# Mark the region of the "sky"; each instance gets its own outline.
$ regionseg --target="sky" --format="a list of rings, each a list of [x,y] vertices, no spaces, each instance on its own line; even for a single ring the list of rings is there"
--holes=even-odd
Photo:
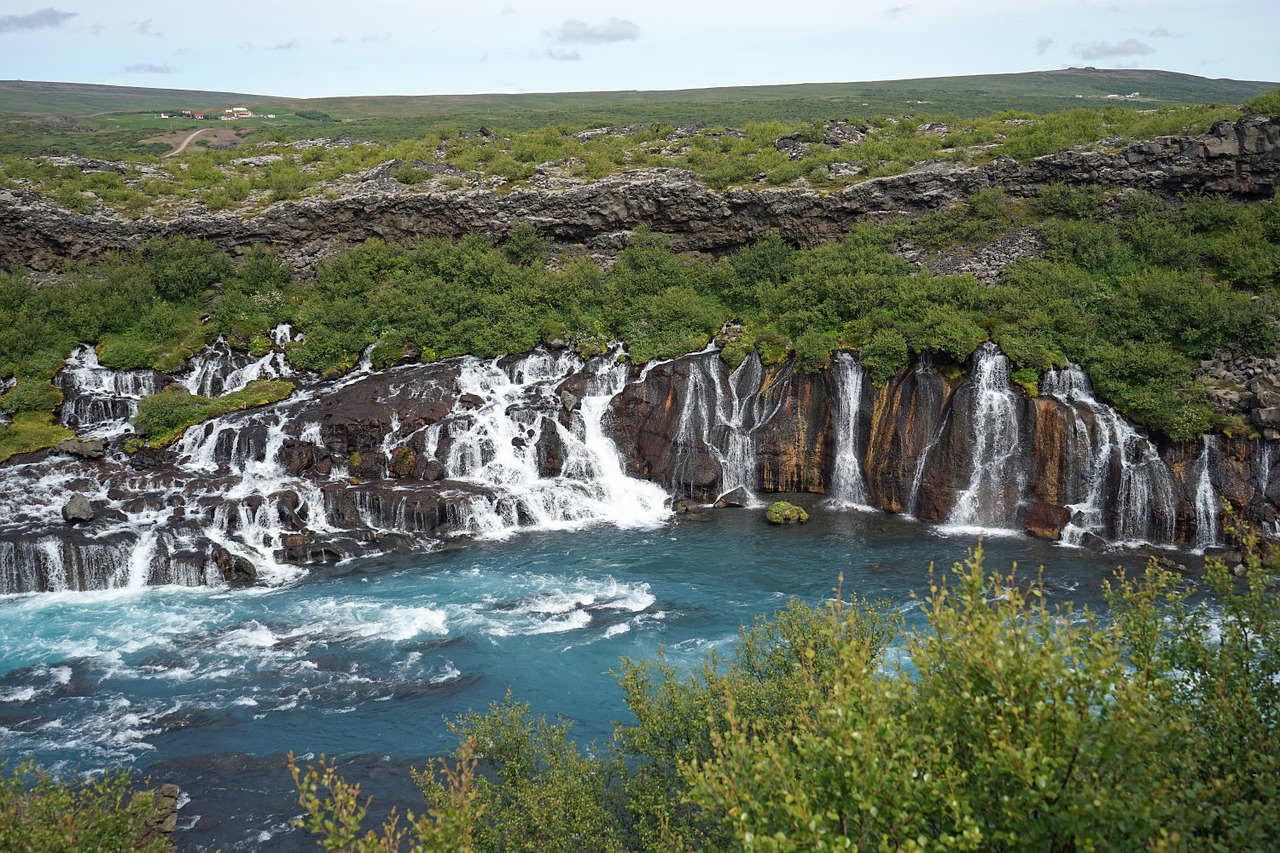
[[[308,0],[222,0],[194,3],[177,0],[49,0],[54,6],[3,0],[0,4],[0,79],[93,83],[303,97],[360,95],[661,89],[810,82],[844,82],[1043,70],[1076,66],[1147,68],[1245,80],[1280,81],[1280,0],[1219,0],[1213,3],[1172,0],[757,0],[646,0],[642,3],[610,0]]]

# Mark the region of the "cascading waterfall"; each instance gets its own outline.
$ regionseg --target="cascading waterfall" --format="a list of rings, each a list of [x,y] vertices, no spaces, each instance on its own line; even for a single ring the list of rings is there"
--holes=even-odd
[[[1272,469],[1275,464],[1275,448],[1276,442],[1271,439],[1263,438],[1255,442],[1254,465],[1257,475],[1257,486],[1259,500],[1265,504],[1270,502],[1269,494],[1272,475]],[[1274,537],[1280,536],[1280,520],[1263,521],[1263,526],[1267,533]]]
[[[831,369],[836,391],[833,397],[833,432],[834,446],[829,505],[844,508],[872,509],[868,504],[868,491],[862,465],[862,400],[865,372],[858,361],[847,353],[841,352],[833,358]]]
[[[775,395],[771,402],[763,392],[764,368],[758,354],[752,352],[730,376],[727,396],[717,380],[717,406],[721,421],[727,429],[719,457],[721,468],[721,494],[728,493],[741,488],[751,497],[751,505],[762,504],[755,492],[758,468],[756,432],[760,426],[771,420],[782,404],[781,395]],[[722,375],[718,370],[714,375],[719,381]],[[721,442],[710,445],[719,449]]]
[[[1067,405],[1075,420],[1068,434],[1067,453],[1078,465],[1078,475],[1067,486],[1072,503],[1067,506],[1073,516],[1061,533],[1063,543],[1079,546],[1089,534],[1117,542],[1173,542],[1176,522],[1176,495],[1173,476],[1152,443],[1109,406],[1095,399],[1087,377],[1077,364],[1064,369],[1047,372],[1041,386],[1042,393]],[[1114,481],[1119,488],[1110,489]]]
[[[282,348],[294,338],[290,324],[281,324],[271,332],[273,347],[258,357],[231,349],[225,338],[221,337],[192,359],[189,371],[178,380],[190,393],[208,397],[213,397],[239,390],[255,380],[292,377],[296,372],[288,363]]]
[[[223,416],[193,427],[165,457],[150,452],[127,464],[117,442],[109,442],[105,460],[52,455],[11,462],[0,471],[0,594],[38,590],[211,583],[238,576],[230,558],[250,561],[270,583],[298,576],[297,564],[438,544],[442,535],[505,537],[517,529],[555,529],[604,522],[626,527],[656,524],[669,515],[667,490],[627,475],[623,456],[603,428],[613,399],[635,382],[653,381],[654,366],[670,370],[673,437],[666,476],[677,491],[718,483],[719,492],[756,488],[758,438],[789,398],[780,392],[788,375],[768,373],[754,354],[729,375],[714,349],[648,367],[635,379],[618,352],[585,363],[571,353],[538,351],[524,357],[483,361],[472,358],[372,372],[368,363],[337,381],[308,380],[287,402]],[[1093,396],[1082,372],[1075,366],[1044,377],[1044,392],[1070,409],[1063,491],[1073,515],[1063,532],[1064,541],[1173,542],[1181,491],[1151,442]],[[931,482],[943,443],[973,435],[950,525],[989,528],[1011,524],[1025,489],[1015,396],[1008,383],[1008,361],[991,345],[979,353],[962,405],[948,407],[918,460],[907,507],[917,512],[921,482]],[[831,366],[832,504],[857,506],[868,501],[861,447],[866,442],[865,373],[853,357],[839,354]],[[163,377],[148,371],[123,373],[102,368],[91,348],[79,348],[61,378],[77,394],[130,398],[156,388]],[[1222,448],[1209,439],[1188,477],[1201,548],[1217,542],[1221,534],[1209,459]],[[95,518],[73,527],[60,512],[76,493],[89,499]],[[1262,444],[1257,476],[1263,493],[1269,484],[1271,444]],[[244,379],[248,365],[223,367]],[[293,336],[281,328],[277,347]]]
[[[973,426],[973,442],[970,453],[968,486],[959,494],[946,523],[952,527],[994,529],[1007,528],[1015,517],[1015,507],[1008,498],[1010,483],[1019,483],[1023,476],[1016,463],[1020,440],[1017,417],[1017,398],[1009,384],[1010,362],[993,343],[988,342],[981,346],[972,379],[973,399],[970,420]]]
[[[124,432],[128,427],[128,422],[136,413],[139,399],[157,392],[160,387],[160,375],[150,370],[121,371],[101,366],[95,348],[82,344],[75,349],[55,378],[55,382],[65,395],[61,411],[61,420],[64,425],[86,435],[108,436]]]
[[[453,418],[448,426],[450,441],[445,464],[449,477],[482,487],[452,508],[460,531],[487,538],[505,537],[521,527],[552,529],[575,526],[592,521],[607,521],[625,527],[657,523],[667,515],[665,493],[654,484],[626,477],[616,449],[603,433],[601,422],[607,402],[626,380],[625,365],[612,358],[591,368],[594,380],[587,383],[590,394],[583,397],[568,429],[557,421],[562,405],[554,390],[559,383],[584,365],[570,353],[535,352],[506,369],[495,362],[466,359],[459,373],[458,390],[483,400],[474,410]],[[545,430],[554,430],[564,454],[562,474],[547,476],[541,471],[539,449]]]
[[[1211,453],[1217,449],[1213,446],[1218,437],[1207,434],[1203,436],[1201,452],[1194,464],[1196,472],[1195,480],[1194,501],[1196,524],[1196,533],[1195,546],[1198,551],[1220,544],[1219,524],[1220,508],[1212,482],[1212,460]]]

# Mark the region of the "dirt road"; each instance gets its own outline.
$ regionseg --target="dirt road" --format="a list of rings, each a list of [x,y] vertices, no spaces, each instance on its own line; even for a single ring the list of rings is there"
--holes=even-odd
[[[172,157],[179,154],[200,134],[205,132],[209,128],[202,128],[196,130],[186,137],[177,148],[163,156]]]

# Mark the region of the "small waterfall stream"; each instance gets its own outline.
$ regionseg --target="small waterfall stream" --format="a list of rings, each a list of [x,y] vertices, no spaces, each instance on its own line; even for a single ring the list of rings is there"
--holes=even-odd
[[[1067,483],[1072,517],[1061,533],[1063,543],[1080,546],[1089,535],[1112,541],[1165,543],[1173,541],[1176,522],[1176,493],[1172,474],[1152,443],[1109,406],[1097,400],[1085,373],[1074,363],[1064,370],[1048,371],[1041,384],[1041,393],[1066,405],[1075,419],[1068,435],[1067,454],[1076,464],[1076,476]]]
[[[874,509],[868,505],[869,496],[863,469],[862,401],[865,373],[859,362],[846,352],[839,352],[832,361],[831,368],[835,390],[833,394],[833,440],[834,444],[829,505],[842,508]]]
[[[1010,363],[994,344],[987,342],[980,348],[971,380],[973,387],[972,410],[968,415],[973,428],[973,445],[970,451],[968,484],[959,494],[946,522],[948,526],[959,528],[1003,529],[1011,527],[1016,519],[1016,495],[1021,494],[1024,474],[1017,466],[1017,455],[1021,438],[1017,417],[1017,397],[1009,383]]]
[[[1220,452],[1215,445],[1219,437],[1206,434],[1202,440],[1202,449],[1193,466],[1196,472],[1195,477],[1194,503],[1196,523],[1195,544],[1197,550],[1201,551],[1220,544],[1220,524],[1221,508],[1212,482],[1213,454]]]
[[[283,349],[293,338],[293,330],[289,324],[282,324],[271,332],[273,347],[259,357],[233,350],[222,336],[191,360],[188,372],[177,380],[191,393],[207,397],[214,397],[242,389],[252,381],[260,379],[288,378],[297,374],[287,362]]]
[[[118,435],[128,429],[128,423],[136,413],[139,400],[160,390],[162,377],[153,370],[121,371],[101,366],[96,350],[92,346],[82,345],[74,350],[55,378],[55,384],[65,393],[61,413],[61,423],[83,435],[105,436]]]

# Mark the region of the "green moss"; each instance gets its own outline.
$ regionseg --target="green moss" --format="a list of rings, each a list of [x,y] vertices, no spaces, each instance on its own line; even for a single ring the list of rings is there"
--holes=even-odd
[[[1010,377],[1011,381],[1021,387],[1031,396],[1038,396],[1038,390],[1039,372],[1031,368],[1023,368],[1013,372]]]
[[[217,398],[209,398],[190,394],[180,386],[175,385],[140,401],[138,413],[134,420],[135,429],[147,436],[150,446],[163,447],[173,443],[190,426],[227,413],[267,405],[287,398],[295,390],[293,383],[282,380],[258,380],[251,383],[243,389]]]
[[[52,447],[62,440],[74,437],[73,432],[55,423],[51,412],[22,412],[14,416],[13,423],[0,425],[0,463],[17,454],[31,452]]]
[[[777,524],[806,523],[810,517],[804,508],[785,501],[775,501],[766,509],[766,518],[770,523]]]

